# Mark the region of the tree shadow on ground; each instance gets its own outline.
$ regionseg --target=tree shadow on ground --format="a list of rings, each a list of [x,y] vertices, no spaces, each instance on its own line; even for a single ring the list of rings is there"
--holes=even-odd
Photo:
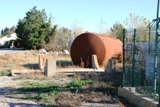
[[[56,66],[62,68],[70,67],[74,65],[73,64],[72,61],[71,61],[60,60],[56,61]],[[31,69],[39,69],[39,64],[26,64],[22,65],[23,67]]]
[[[22,107],[43,107],[37,104],[34,104],[22,103],[9,103],[10,107],[19,107],[17,106]]]
[[[62,60],[58,60],[57,62],[56,60],[56,65],[59,67],[68,67],[71,66],[69,67],[73,66],[73,65],[72,61]]]
[[[39,68],[38,64],[24,64],[23,67],[31,69],[39,69]]]

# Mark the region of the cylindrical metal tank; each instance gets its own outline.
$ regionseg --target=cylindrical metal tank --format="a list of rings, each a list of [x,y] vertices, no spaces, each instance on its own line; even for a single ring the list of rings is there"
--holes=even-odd
[[[97,55],[97,59],[100,66],[105,66],[110,58],[114,57],[115,58],[116,58],[122,54],[122,42],[118,39],[113,37],[107,36],[103,36],[98,34],[90,33],[84,33],[75,38],[75,39],[72,44],[70,52],[72,61],[76,65],[78,65],[91,68],[91,58],[92,54],[93,54]]]

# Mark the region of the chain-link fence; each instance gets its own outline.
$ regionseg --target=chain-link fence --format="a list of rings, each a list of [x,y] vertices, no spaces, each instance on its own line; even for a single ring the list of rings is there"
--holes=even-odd
[[[133,87],[140,86],[150,86],[150,92],[153,92],[157,90],[158,82],[158,73],[160,65],[160,59],[159,61],[160,55],[160,46],[156,40],[154,39],[156,39],[160,40],[159,35],[158,38],[155,38],[156,32],[155,27],[153,27],[151,28],[132,29],[124,29],[123,36],[123,86],[129,86]],[[158,48],[154,48],[156,47],[156,44]]]

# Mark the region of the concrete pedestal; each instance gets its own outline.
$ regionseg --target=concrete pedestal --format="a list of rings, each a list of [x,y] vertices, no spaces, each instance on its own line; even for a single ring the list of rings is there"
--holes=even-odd
[[[46,68],[44,72],[44,74],[48,77],[52,77],[56,75],[56,59],[52,59],[54,58],[50,59],[46,59]]]

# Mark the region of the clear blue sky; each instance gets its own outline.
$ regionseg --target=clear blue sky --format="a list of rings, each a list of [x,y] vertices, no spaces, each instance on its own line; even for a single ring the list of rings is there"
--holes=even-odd
[[[105,29],[107,29],[111,27],[115,22],[120,22],[122,25],[128,15],[131,13],[141,16],[143,16],[150,20],[156,18],[157,2],[157,0],[1,0],[0,3],[0,30],[6,27],[10,27],[14,25],[17,25],[18,19],[23,19],[26,15],[24,14],[35,6],[37,6],[37,9],[40,10],[45,9],[48,16],[51,12],[53,17],[54,17],[53,24],[58,24],[59,26],[72,27],[73,24],[76,23],[86,31],[91,31],[98,32],[100,28],[100,26],[101,18],[105,23],[106,21]]]

